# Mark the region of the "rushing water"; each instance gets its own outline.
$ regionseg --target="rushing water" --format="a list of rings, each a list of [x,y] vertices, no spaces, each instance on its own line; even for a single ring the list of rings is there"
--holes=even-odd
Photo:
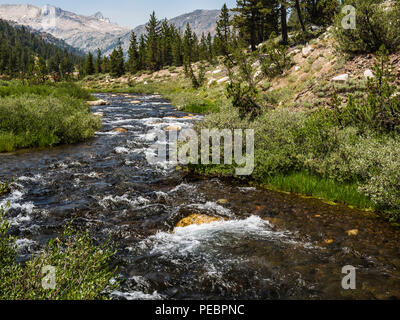
[[[331,206],[316,200],[261,190],[219,179],[202,179],[171,168],[165,162],[153,167],[146,162],[146,154],[152,141],[150,130],[161,130],[170,125],[189,127],[202,117],[183,118],[188,115],[177,111],[157,96],[143,96],[98,94],[97,97],[111,101],[111,106],[94,107],[92,111],[103,113],[104,128],[90,142],[46,150],[27,151],[0,155],[0,181],[14,180],[12,192],[0,199],[0,205],[11,204],[6,216],[12,223],[12,233],[19,237],[18,244],[21,259],[26,259],[43,247],[47,240],[59,234],[68,221],[75,217],[75,226],[90,229],[98,240],[104,239],[110,235],[119,248],[116,260],[123,285],[121,291],[112,293],[114,298],[141,299],[229,299],[233,298],[254,299],[400,299],[400,269],[399,230],[384,222],[366,216],[361,212],[340,206]],[[174,228],[179,220],[195,212],[223,218],[220,222],[182,228]],[[357,290],[342,290],[342,268],[348,264],[357,268]],[[358,229],[358,236],[349,236],[347,230]],[[128,133],[119,133],[111,130],[123,127]],[[226,204],[219,204],[218,199],[228,199]],[[140,100],[140,105],[131,100]]]

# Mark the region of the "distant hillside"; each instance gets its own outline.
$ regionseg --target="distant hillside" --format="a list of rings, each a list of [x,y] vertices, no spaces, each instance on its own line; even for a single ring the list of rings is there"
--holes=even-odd
[[[15,75],[21,73],[28,73],[32,72],[36,57],[41,57],[46,61],[51,61],[57,65],[61,63],[71,65],[83,64],[84,59],[81,54],[77,55],[71,47],[61,48],[56,45],[60,41],[44,34],[39,34],[33,33],[25,27],[19,26],[14,26],[6,21],[0,19],[0,74]]]
[[[47,43],[55,46],[66,51],[75,55],[79,55],[83,56],[87,54],[85,52],[66,43],[64,40],[57,38],[46,32],[42,32],[34,29],[28,26],[24,26],[12,21],[7,21],[10,25],[20,29],[23,27],[26,30],[32,33],[42,39]]]
[[[130,32],[130,28],[122,27],[112,23],[99,12],[91,16],[85,16],[66,11],[56,7],[47,5],[43,8],[31,5],[0,5],[0,18],[6,20],[10,20],[22,25],[27,26],[41,32],[45,32],[55,37],[63,40],[69,45],[73,47],[78,48],[86,52],[91,51],[95,51],[99,46],[107,55],[114,48],[118,38],[123,37]]]
[[[53,6],[47,6],[43,8],[31,5],[0,5],[0,19],[9,20],[21,25],[27,26],[34,30],[41,33],[45,32],[47,39],[49,34],[54,37],[65,41],[65,43],[55,43],[54,39],[51,41],[61,47],[66,47],[64,44],[77,48],[85,52],[94,51],[100,48],[104,54],[109,55],[118,43],[118,39],[121,39],[124,50],[128,51],[130,36],[132,29],[119,26],[103,16],[102,12],[98,12],[91,16],[85,16],[63,10]],[[204,32],[206,35],[209,31],[214,36],[216,29],[216,23],[220,10],[198,10],[169,20],[169,22],[179,28],[184,29],[187,23],[190,23],[194,32],[199,36]],[[141,25],[133,30],[139,35],[145,33],[145,25]],[[49,20],[51,23],[51,17],[54,17],[54,25],[43,23]]]

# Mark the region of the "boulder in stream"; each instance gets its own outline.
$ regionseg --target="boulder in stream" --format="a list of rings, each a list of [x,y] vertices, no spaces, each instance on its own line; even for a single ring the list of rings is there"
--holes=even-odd
[[[216,222],[224,220],[223,219],[200,214],[193,214],[178,222],[177,227],[186,227],[192,225],[196,225],[209,224],[213,222]]]

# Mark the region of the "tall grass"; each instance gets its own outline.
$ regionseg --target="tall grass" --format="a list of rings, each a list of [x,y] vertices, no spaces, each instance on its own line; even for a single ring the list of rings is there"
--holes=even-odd
[[[332,203],[342,203],[362,209],[376,209],[377,207],[368,197],[358,191],[358,185],[355,183],[339,183],[331,179],[323,178],[309,173],[305,171],[301,171],[284,175],[280,174],[264,178],[261,182],[261,185],[271,189],[305,195],[330,201]]]
[[[10,82],[0,81],[0,98],[8,97],[13,96],[20,96],[26,94],[32,94],[44,97],[71,97],[77,99],[84,100],[88,101],[93,99],[89,91],[86,90],[74,83],[68,82],[59,83],[55,84],[33,85],[29,85],[19,81],[8,81]]]
[[[10,82],[9,84],[0,86],[0,152],[9,152],[20,148],[43,147],[74,143],[86,140],[94,135],[95,131],[101,127],[101,120],[90,113],[90,108],[84,101],[91,99],[90,93],[74,84],[68,83],[53,85],[41,85],[27,86],[17,82]]]

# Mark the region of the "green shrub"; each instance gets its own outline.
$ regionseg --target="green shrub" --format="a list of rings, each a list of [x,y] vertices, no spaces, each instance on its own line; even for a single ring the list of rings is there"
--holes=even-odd
[[[345,52],[357,54],[367,52],[376,52],[383,44],[392,52],[398,49],[400,42],[400,33],[398,32],[400,25],[400,8],[399,4],[392,3],[388,8],[386,5],[388,3],[383,0],[346,0],[343,5],[351,5],[356,8],[356,28],[347,30],[342,27],[342,20],[348,14],[340,12],[336,17],[334,34],[340,49]]]
[[[364,130],[374,130],[378,133],[398,133],[400,129],[400,100],[397,95],[398,89],[395,83],[396,79],[392,72],[392,68],[389,64],[389,58],[386,50],[382,47],[378,54],[378,61],[373,68],[374,78],[368,80],[367,90],[368,94],[366,99],[355,99],[350,95],[346,106],[342,108],[340,99],[336,99],[334,116],[337,120],[337,125],[342,127],[351,126],[356,126]]]
[[[289,69],[291,67],[292,63],[290,56],[287,54],[287,50],[286,46],[279,44],[276,40],[276,35],[273,33],[268,41],[261,46],[262,68],[263,72],[270,78],[283,74],[285,70]]]
[[[17,264],[15,260],[17,253],[15,249],[15,238],[6,235],[10,224],[4,218],[4,213],[0,212],[0,300],[91,300],[108,299],[108,293],[119,285],[110,283],[116,270],[111,267],[111,259],[115,252],[107,243],[96,247],[88,232],[80,232],[67,228],[62,237],[49,242],[44,251],[23,265]],[[45,289],[42,284],[45,275],[41,272],[45,266],[55,267],[55,289]]]
[[[37,95],[27,94],[19,97],[8,97],[1,99],[0,108],[0,152],[7,151],[11,151],[20,148],[39,147],[52,146],[62,144],[76,143],[92,137],[95,131],[101,127],[101,121],[90,113],[90,108],[79,100],[68,97],[50,97],[44,98]]]
[[[388,212],[388,217],[393,220],[400,218],[400,169],[400,140],[396,137],[378,135],[373,131],[350,126],[339,127],[334,117],[335,112],[328,109],[322,109],[316,112],[297,111],[285,109],[269,110],[252,121],[248,118],[242,119],[237,110],[229,106],[224,106],[219,113],[207,116],[204,122],[199,128],[240,129],[255,129],[255,170],[250,178],[256,182],[281,189],[320,197],[334,201],[340,201],[363,208],[378,208]],[[234,175],[234,166],[219,166],[199,167],[200,171],[215,174]]]

